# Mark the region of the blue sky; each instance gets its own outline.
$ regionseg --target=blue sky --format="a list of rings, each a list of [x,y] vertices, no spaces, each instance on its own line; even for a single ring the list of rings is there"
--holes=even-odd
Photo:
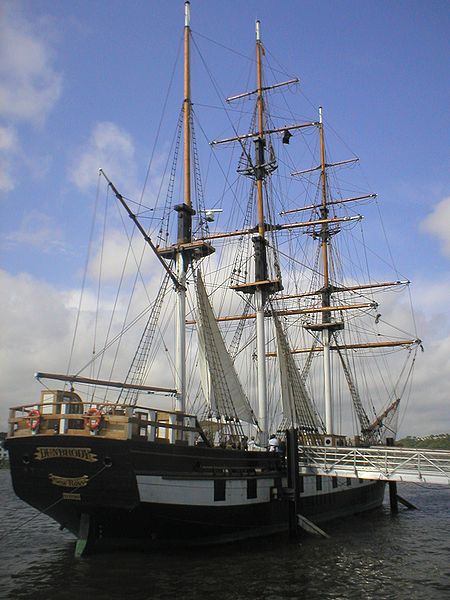
[[[79,270],[83,260],[97,167],[113,169],[117,184],[141,190],[165,91],[176,59],[183,28],[183,0],[157,1],[85,0],[3,2],[0,8],[0,191],[0,241],[2,284],[2,379],[8,398],[1,401],[3,424],[7,404],[23,402],[23,394],[36,393],[27,378],[39,367],[30,348],[58,341],[46,331],[62,298],[79,286]],[[400,273],[411,279],[421,333],[427,351],[418,375],[419,387],[436,398],[433,410],[421,407],[417,396],[407,431],[419,431],[418,420],[425,420],[428,431],[450,430],[448,387],[450,370],[450,312],[447,305],[450,288],[450,203],[448,157],[449,123],[449,54],[450,14],[447,1],[348,1],[192,0],[192,29],[201,53],[205,55],[223,94],[240,92],[249,65],[245,58],[225,52],[206,37],[252,58],[255,18],[261,19],[263,43],[287,74],[300,77],[303,103],[298,114],[316,119],[312,106],[324,105],[326,117],[351,151],[360,157],[371,190],[379,193],[388,238]],[[193,68],[194,85],[193,100],[199,104],[217,104],[217,98],[205,90],[208,78],[199,60]],[[167,114],[176,119],[181,97],[181,85],[169,99]],[[228,132],[215,130],[214,109],[206,114],[206,128],[212,139]],[[169,139],[162,136],[161,145],[166,151]],[[46,296],[52,299],[46,307],[39,305]]]

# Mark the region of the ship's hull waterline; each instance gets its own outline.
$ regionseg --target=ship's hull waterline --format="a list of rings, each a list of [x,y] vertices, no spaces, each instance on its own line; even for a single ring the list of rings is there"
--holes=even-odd
[[[288,512],[283,490],[286,486],[286,475],[282,459],[273,452],[254,452],[136,441],[112,440],[82,436],[35,436],[8,440],[13,484],[16,494],[23,500],[49,516],[77,536],[85,535],[90,549],[117,543],[149,546],[167,543],[196,544],[217,543],[270,534],[288,529]],[[354,514],[379,507],[383,501],[384,483],[305,476],[301,480],[300,513],[314,522],[321,522]]]

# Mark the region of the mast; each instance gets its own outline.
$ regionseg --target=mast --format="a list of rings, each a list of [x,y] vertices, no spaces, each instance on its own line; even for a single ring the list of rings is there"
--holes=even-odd
[[[190,1],[186,0],[185,5],[184,49],[184,90],[183,113],[184,141],[184,203],[191,208],[191,129],[190,125],[191,117],[190,68]]]
[[[262,46],[260,36],[260,21],[256,20],[256,56],[257,78],[257,105],[258,127],[258,137],[255,142],[256,154],[256,170],[257,203],[258,215],[258,234],[264,241],[265,233],[263,200],[263,186],[264,172],[263,168],[264,162],[264,148],[265,144],[264,135],[264,122],[263,124],[264,108],[262,86]]]
[[[296,123],[277,128],[265,128],[264,115],[265,108],[264,91],[298,82],[297,78],[267,87],[263,86],[262,67],[263,45],[261,39],[259,19],[256,23],[256,89],[228,98],[228,102],[256,94],[256,122],[253,130],[244,134],[212,141],[211,144],[222,144],[232,142],[250,140],[254,143],[254,161],[245,147],[244,150],[247,168],[237,171],[253,179],[256,192],[257,223],[254,227],[230,232],[209,234],[202,236],[202,241],[246,235],[252,235],[254,266],[254,281],[248,281],[246,276],[243,281],[238,277],[230,287],[240,293],[252,295],[254,299],[256,327],[258,418],[261,445],[266,445],[268,435],[268,398],[266,364],[265,315],[265,307],[268,296],[284,289],[283,288],[277,260],[270,266],[268,260],[268,243],[265,237],[268,231],[280,230],[286,227],[266,223],[264,211],[264,182],[277,167],[271,144],[267,149],[267,140],[272,134],[279,133],[291,136],[290,131],[306,127],[318,126],[318,122]],[[304,227],[306,223],[298,223],[288,227]]]
[[[192,206],[192,196],[191,192],[192,182],[191,134],[192,122],[192,110],[190,76],[190,2],[186,0],[185,4],[184,41],[184,89],[182,109],[183,115],[183,163],[184,169],[183,192],[183,202],[174,206],[174,209],[177,213],[177,238],[176,243],[165,247],[158,247],[157,252],[160,256],[175,261],[177,282],[176,287],[177,294],[176,309],[176,333],[175,386],[177,390],[176,399],[176,411],[185,412],[186,404],[186,286],[187,272],[191,264],[196,260],[212,254],[216,249],[206,240],[192,240],[192,218],[195,212]]]
[[[331,315],[330,311],[324,310],[322,314],[322,323],[323,329],[322,333],[323,353],[324,394],[325,406],[325,424],[327,433],[332,434],[334,429],[331,382],[331,364],[330,345],[331,331],[333,327],[331,320]],[[329,229],[328,222],[324,222],[321,227],[321,246],[323,269],[322,308],[326,308],[330,307],[330,300],[331,292],[329,280],[329,255],[328,251],[329,237]],[[319,124],[320,144],[321,166],[321,183],[322,201],[320,209],[321,219],[327,221],[329,212],[327,205],[327,178],[325,156],[325,150],[322,107],[319,107]]]
[[[262,45],[260,37],[260,21],[256,20],[256,56],[257,78],[257,99],[258,137],[255,141],[255,151],[256,155],[255,164],[257,196],[258,230],[258,234],[253,240],[255,252],[255,281],[267,281],[267,263],[265,239],[265,231],[263,197],[263,182],[265,174],[264,165],[265,161],[264,156],[265,141],[264,136],[264,124],[263,120],[264,110],[262,83],[262,67],[261,63],[262,53]],[[257,286],[255,290],[257,353],[258,407],[258,421],[261,432],[261,445],[266,445],[268,440],[267,421],[267,388],[266,365],[265,322],[264,307],[266,296],[265,290],[261,286]]]
[[[184,90],[183,111],[184,143],[183,147],[184,155],[184,203],[175,207],[178,214],[178,229],[177,244],[190,243],[192,238],[192,216],[193,212],[191,204],[191,159],[190,154],[191,142],[190,119],[191,109],[190,86],[190,1],[185,1],[184,49]],[[189,263],[189,253],[184,253],[180,247],[176,254],[176,268],[177,276],[180,286],[177,290],[176,325],[176,376],[175,386],[177,391],[176,400],[176,411],[185,412],[186,404],[186,329],[185,325],[186,317],[186,276]]]

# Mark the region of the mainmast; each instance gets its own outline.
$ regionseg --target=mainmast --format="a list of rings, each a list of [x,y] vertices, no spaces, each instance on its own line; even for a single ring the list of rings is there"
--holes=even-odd
[[[209,234],[203,237],[203,241],[246,235],[252,235],[254,262],[254,281],[248,281],[245,275],[242,281],[239,275],[230,287],[240,293],[254,296],[256,327],[258,399],[258,423],[260,430],[260,442],[262,446],[267,443],[268,425],[268,403],[266,363],[265,317],[265,307],[268,296],[283,289],[277,259],[269,266],[268,253],[267,232],[285,228],[266,223],[264,211],[264,185],[266,180],[277,167],[272,147],[270,143],[270,135],[281,134],[288,139],[292,135],[289,131],[318,125],[316,122],[302,123],[295,123],[281,127],[267,128],[264,117],[265,113],[264,92],[280,87],[297,83],[298,78],[268,86],[263,86],[262,67],[262,58],[264,51],[261,39],[260,22],[256,20],[256,89],[227,98],[228,102],[256,95],[256,122],[253,130],[247,133],[219,140],[213,140],[211,144],[221,144],[239,141],[243,148],[245,167],[237,171],[253,179],[256,195],[257,222],[254,227],[230,232]],[[254,158],[245,143],[251,141],[255,144]],[[293,226],[306,226],[305,222]]]
[[[331,312],[325,310],[322,314],[322,321],[323,363],[324,385],[325,415],[325,424],[327,433],[332,434],[334,429],[331,382],[331,364],[330,345],[331,331],[335,326],[331,321]],[[321,242],[323,269],[322,308],[326,308],[330,307],[330,301],[331,291],[329,279],[329,256],[328,249],[330,234],[328,222],[324,222],[321,227]],[[322,107],[319,107],[319,123],[321,166],[321,181],[322,201],[320,209],[320,213],[321,219],[327,221],[329,212],[327,205],[327,175],[325,157],[325,148]]]
[[[257,108],[258,130],[258,137],[255,141],[256,157],[255,163],[256,167],[257,206],[258,212],[258,235],[263,241],[265,237],[264,211],[263,202],[263,189],[264,171],[263,166],[265,161],[264,156],[265,139],[264,138],[264,102],[262,88],[262,54],[263,50],[260,35],[260,21],[256,20],[256,56],[257,78]]]
[[[264,156],[265,141],[264,136],[264,102],[262,88],[262,45],[260,37],[260,23],[259,19],[256,23],[256,55],[257,77],[257,102],[258,136],[255,142],[255,168],[257,195],[258,234],[253,240],[255,252],[255,282],[268,281],[267,265],[263,197],[263,183],[265,175],[264,165],[265,161]],[[255,294],[256,326],[257,341],[258,381],[258,420],[261,431],[261,445],[266,445],[268,436],[267,425],[267,390],[265,332],[265,323],[264,308],[266,293],[263,287],[256,285]]]

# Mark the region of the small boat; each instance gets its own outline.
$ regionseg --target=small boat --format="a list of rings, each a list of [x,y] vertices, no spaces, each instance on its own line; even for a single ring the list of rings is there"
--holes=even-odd
[[[140,276],[148,299],[139,314],[127,308],[117,336],[110,324],[102,347],[97,329],[93,324],[94,351],[74,372],[70,366],[65,374],[38,372],[35,377],[44,384],[39,399],[11,408],[7,441],[14,491],[22,499],[76,535],[78,556],[114,543],[155,545],[229,542],[288,530],[290,487],[287,480],[286,432],[295,431],[300,446],[381,446],[395,436],[397,411],[408,384],[420,340],[416,336],[400,337],[398,329],[381,316],[381,294],[393,295],[408,288],[409,280],[368,279],[369,259],[356,207],[376,202],[376,195],[367,191],[351,195],[338,190],[339,173],[358,161],[355,157],[332,161],[328,154],[323,109],[307,122],[300,121],[280,103],[271,114],[272,98],[299,85],[297,78],[269,83],[264,67],[266,58],[259,21],[256,25],[256,82],[252,90],[227,98],[227,105],[240,107],[230,114],[249,115],[248,128],[243,132],[233,123],[230,137],[209,143],[224,177],[223,192],[211,205],[206,204],[194,123],[190,67],[190,5],[186,1],[184,32],[184,95],[173,147],[173,161],[164,180],[168,193],[159,207],[133,203],[113,184],[114,174],[99,172],[108,201],[112,197],[133,228],[126,256],[131,259],[135,234],[142,239],[151,263],[150,274],[138,275],[131,290],[134,300]],[[383,500],[385,482],[300,473],[299,490],[302,520],[315,524],[380,507]],[[119,360],[122,339],[138,327],[142,328],[133,354]],[[237,150],[237,177],[231,181],[223,156]],[[182,170],[182,203],[174,203],[178,171]],[[312,151],[309,163],[297,164],[309,147]],[[158,214],[144,227],[144,216]]]

